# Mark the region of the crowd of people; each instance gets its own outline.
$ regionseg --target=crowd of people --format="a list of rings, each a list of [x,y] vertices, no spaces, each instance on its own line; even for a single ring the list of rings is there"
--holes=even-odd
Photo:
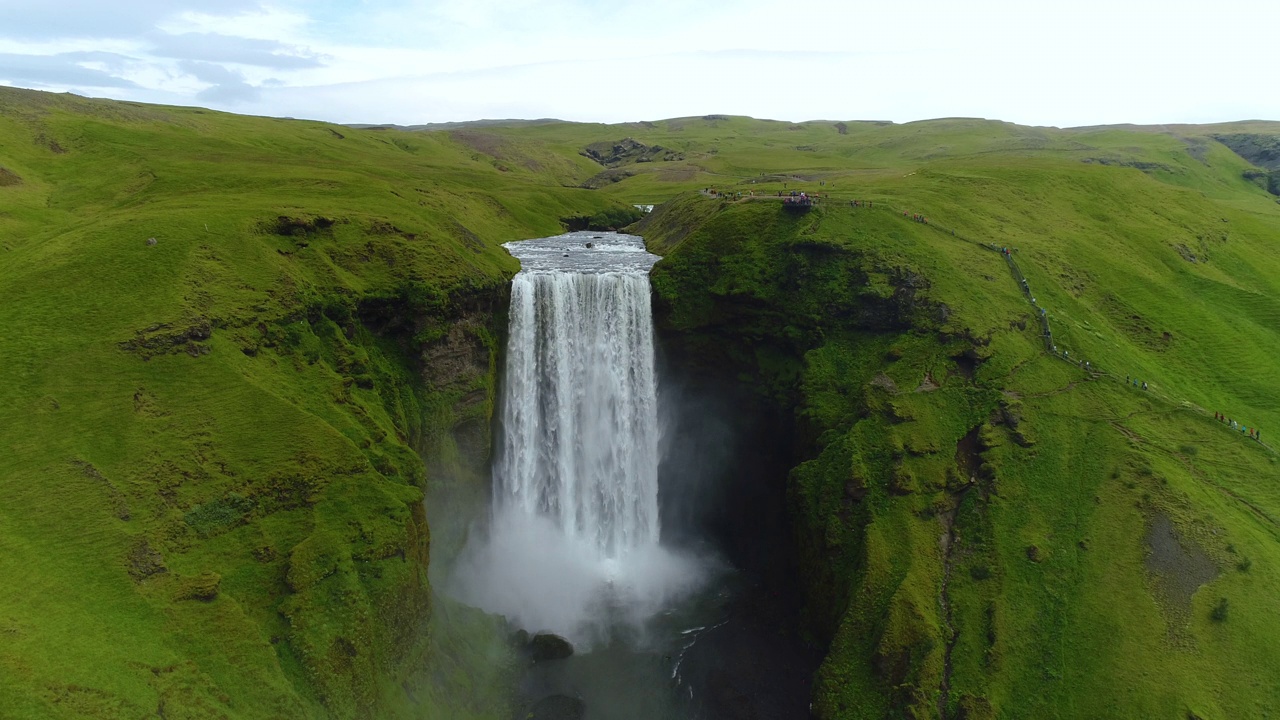
[[[1232,429],[1240,432],[1253,439],[1260,441],[1260,430],[1256,427],[1250,428],[1237,422],[1236,420],[1226,417],[1223,413],[1215,412],[1215,419],[1227,425]]]

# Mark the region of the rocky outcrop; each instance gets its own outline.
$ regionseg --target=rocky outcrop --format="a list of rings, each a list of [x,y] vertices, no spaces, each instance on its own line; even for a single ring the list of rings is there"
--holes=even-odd
[[[526,651],[532,661],[536,663],[568,658],[574,654],[574,648],[569,641],[558,635],[547,633],[540,633],[535,635],[529,640]]]
[[[1253,182],[1274,195],[1280,196],[1280,135],[1273,135],[1247,133],[1219,134],[1211,137],[1222,143],[1246,160],[1262,170],[1244,170],[1244,178]]]
[[[598,142],[587,146],[581,154],[606,167],[614,167],[625,164],[645,162],[680,160],[684,159],[683,154],[658,145],[650,146],[629,137],[615,142]]]
[[[206,318],[195,318],[186,323],[186,327],[175,327],[169,323],[158,323],[137,331],[133,338],[117,344],[122,350],[133,353],[146,360],[158,355],[182,353],[195,357],[207,354],[210,350],[207,342],[211,337],[213,328],[211,322]]]

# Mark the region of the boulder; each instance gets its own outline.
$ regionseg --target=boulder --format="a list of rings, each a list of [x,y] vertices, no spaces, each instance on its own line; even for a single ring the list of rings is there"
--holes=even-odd
[[[527,648],[529,655],[534,662],[540,662],[567,658],[573,655],[574,650],[572,644],[563,637],[548,633],[540,633],[533,636],[529,642]]]

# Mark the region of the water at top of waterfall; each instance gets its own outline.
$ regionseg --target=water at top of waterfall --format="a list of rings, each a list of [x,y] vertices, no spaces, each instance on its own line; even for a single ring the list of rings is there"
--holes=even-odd
[[[609,273],[646,274],[660,258],[646,251],[643,239],[633,235],[584,231],[569,233],[553,237],[510,242],[502,246],[522,262],[522,272]]]

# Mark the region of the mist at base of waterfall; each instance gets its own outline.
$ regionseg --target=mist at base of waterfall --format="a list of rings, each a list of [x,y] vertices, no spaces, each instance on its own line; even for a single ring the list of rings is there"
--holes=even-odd
[[[582,653],[620,639],[643,646],[650,633],[653,619],[671,611],[726,569],[711,556],[649,543],[613,557],[602,555],[593,541],[568,535],[550,519],[509,507],[495,511],[481,537],[473,537],[455,563],[444,590],[462,602],[506,617],[511,624],[532,633],[551,632],[567,638]]]

